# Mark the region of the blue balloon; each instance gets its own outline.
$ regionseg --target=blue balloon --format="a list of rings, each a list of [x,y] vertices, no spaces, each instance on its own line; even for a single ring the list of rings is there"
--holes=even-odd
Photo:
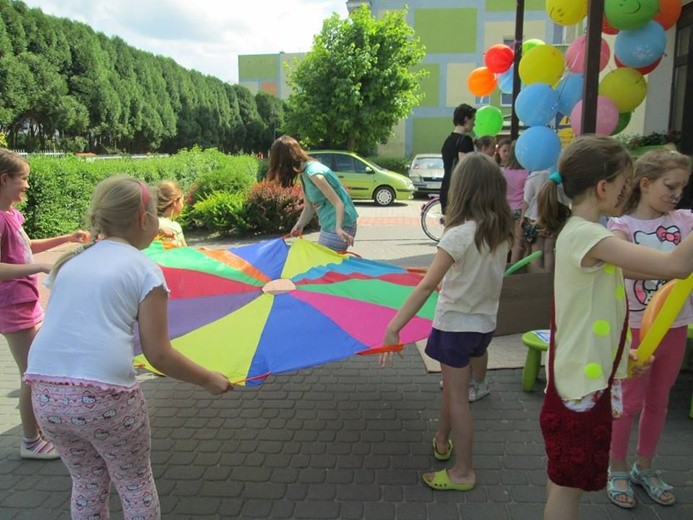
[[[642,27],[634,30],[622,30],[617,34],[614,45],[614,52],[617,59],[624,65],[628,67],[637,68],[645,67],[655,62],[663,55],[666,45],[666,38],[665,31],[660,24],[652,20]]]
[[[583,84],[584,78],[583,74],[570,74],[563,77],[559,83],[556,89],[558,96],[558,111],[563,114],[570,114],[575,105],[582,99],[583,93]]]
[[[527,85],[521,89],[516,99],[515,106],[516,113],[519,119],[528,126],[545,125],[555,117],[558,111],[558,94],[549,84],[538,82]]]
[[[506,71],[500,74],[496,74],[497,82],[498,87],[503,94],[512,94],[513,90],[513,83],[514,65],[510,65],[512,66]]]
[[[545,126],[532,126],[523,132],[519,137],[515,146],[515,151],[516,157],[522,166],[529,171],[545,170],[550,168],[557,163],[561,148],[561,143],[560,139],[554,130]]]

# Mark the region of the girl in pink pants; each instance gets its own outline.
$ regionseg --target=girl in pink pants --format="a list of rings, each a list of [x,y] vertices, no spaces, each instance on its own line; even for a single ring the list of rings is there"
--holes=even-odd
[[[636,503],[631,483],[640,486],[653,501],[662,505],[672,505],[675,501],[674,489],[662,479],[660,471],[653,469],[653,459],[666,417],[670,390],[680,369],[687,339],[687,324],[693,322],[693,308],[689,299],[654,354],[654,361],[649,372],[639,378],[623,380],[623,416],[613,419],[610,470],[607,492],[610,501],[621,508],[633,508]],[[645,153],[635,162],[633,188],[626,210],[627,215],[609,220],[608,227],[621,238],[665,252],[673,250],[693,230],[693,213],[686,209],[675,209],[690,178],[691,162],[687,156],[667,150],[659,150]],[[628,279],[626,285],[630,311],[629,318],[633,339],[632,348],[637,348],[640,341],[640,330],[643,313],[652,296],[667,280]],[[640,416],[638,431],[637,460],[630,469],[626,461],[629,438],[633,419],[639,412]]]

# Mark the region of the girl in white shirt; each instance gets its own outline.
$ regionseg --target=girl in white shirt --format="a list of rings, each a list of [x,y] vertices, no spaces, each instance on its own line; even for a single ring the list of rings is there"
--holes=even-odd
[[[454,448],[456,455],[454,464],[448,469],[423,475],[423,482],[432,489],[465,491],[473,489],[477,481],[472,462],[473,425],[468,396],[471,360],[482,360],[484,376],[487,359],[487,349],[495,330],[499,299],[508,251],[513,238],[513,222],[506,196],[507,183],[499,167],[491,157],[475,151],[464,156],[453,172],[444,233],[439,243],[436,255],[425,276],[387,327],[383,345],[399,344],[399,333],[419,310],[434,290],[441,284],[432,330],[427,342],[426,353],[441,363],[443,386],[439,428],[432,440],[433,455],[438,460],[450,460]],[[381,364],[387,364],[391,359],[390,354],[382,354]]]
[[[112,481],[121,499],[124,518],[160,518],[159,501],[152,474],[150,458],[151,441],[148,416],[142,391],[136,380],[133,366],[134,330],[137,322],[142,350],[151,364],[169,376],[201,386],[215,396],[227,391],[232,387],[224,375],[204,369],[173,349],[168,338],[167,309],[168,290],[160,268],[140,251],[150,244],[159,229],[156,213],[156,196],[145,183],[126,176],[113,176],[99,183],[93,194],[90,214],[91,236],[98,240],[61,257],[51,271],[52,290],[43,324],[30,349],[25,381],[32,386],[32,401],[38,422],[44,434],[57,448],[72,478],[72,518],[108,518],[108,493]]]

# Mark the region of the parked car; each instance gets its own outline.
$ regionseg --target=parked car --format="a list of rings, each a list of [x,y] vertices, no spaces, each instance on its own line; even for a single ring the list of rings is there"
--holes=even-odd
[[[377,205],[386,206],[391,204],[396,200],[411,200],[415,191],[415,187],[409,178],[404,175],[385,169],[353,153],[345,151],[320,150],[307,152],[310,156],[318,160],[330,168],[341,180],[353,200],[373,200]]]
[[[439,193],[444,173],[444,165],[442,155],[438,153],[436,154],[421,154],[415,155],[409,167],[408,171],[409,177],[419,193]]]

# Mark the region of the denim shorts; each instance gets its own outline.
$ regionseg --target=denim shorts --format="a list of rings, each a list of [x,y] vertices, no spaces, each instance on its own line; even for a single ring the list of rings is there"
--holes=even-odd
[[[430,334],[426,345],[425,352],[429,357],[436,360],[442,364],[455,368],[462,368],[467,366],[470,362],[470,358],[483,356],[486,352],[487,348],[494,336],[494,331],[486,333],[474,332],[449,332],[443,331],[433,328]]]

